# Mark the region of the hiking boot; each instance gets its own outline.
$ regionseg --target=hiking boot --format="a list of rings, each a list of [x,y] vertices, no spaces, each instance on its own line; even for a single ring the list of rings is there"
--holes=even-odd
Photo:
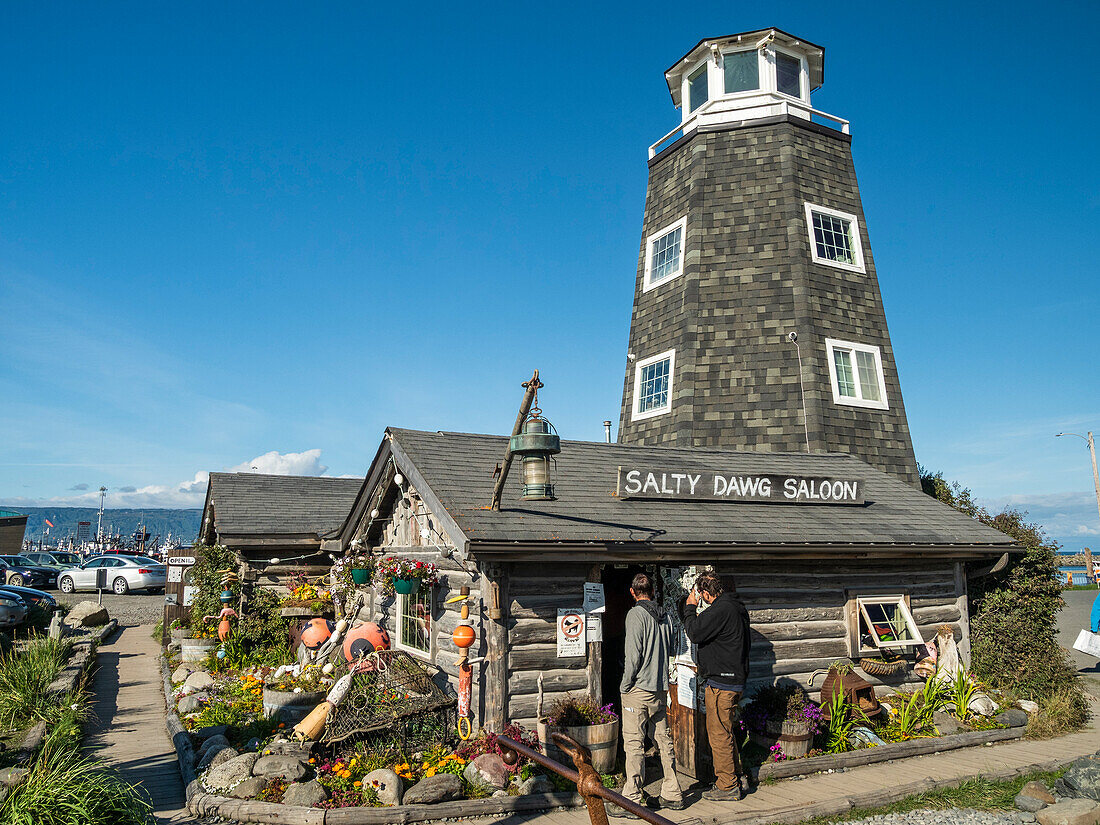
[[[716,786],[702,793],[702,798],[709,801],[742,801],[744,793],[739,785],[730,790],[724,790],[720,789]]]
[[[686,806],[683,799],[677,800],[671,800],[663,797],[659,797],[660,809],[679,810],[683,810]]]
[[[637,819],[636,815],[613,803],[605,802],[604,807],[608,817],[612,818],[629,819]]]

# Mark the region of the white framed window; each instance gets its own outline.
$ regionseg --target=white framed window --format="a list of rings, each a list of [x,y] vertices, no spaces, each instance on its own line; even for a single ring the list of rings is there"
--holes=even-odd
[[[803,98],[802,89],[802,59],[775,49],[776,91],[801,99]]]
[[[709,100],[709,82],[708,61],[704,60],[702,64],[688,76],[688,113],[693,112]]]
[[[889,408],[885,386],[880,347],[832,339],[825,339],[834,403],[884,410]]]
[[[723,68],[723,90],[726,95],[760,90],[761,86],[760,79],[761,75],[760,66],[761,59],[760,52],[755,49],[730,52],[726,52],[722,54]]]
[[[675,366],[675,350],[670,350],[643,360],[636,365],[634,385],[632,420],[641,420],[669,412],[671,408],[673,383]]]
[[[897,593],[893,595],[856,597],[859,646],[861,652],[879,650],[898,650],[923,644],[922,638],[908,604],[906,596]]]
[[[861,273],[865,272],[858,218],[852,214],[806,202],[805,211],[812,258],[814,262]]]
[[[422,655],[431,655],[433,595],[433,586],[421,585],[414,594],[399,594],[398,598],[397,647]]]
[[[682,274],[684,263],[684,244],[686,233],[686,216],[676,222],[648,236],[646,246],[646,254],[643,287],[643,292],[647,292],[660,284],[668,281]]]

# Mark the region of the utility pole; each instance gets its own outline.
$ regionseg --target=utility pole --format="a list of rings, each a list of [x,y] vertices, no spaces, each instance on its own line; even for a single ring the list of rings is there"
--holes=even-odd
[[[1092,471],[1094,479],[1094,488],[1097,502],[1098,514],[1100,516],[1100,473],[1098,473],[1094,439],[1092,431],[1087,431],[1087,437],[1076,433],[1059,433],[1054,437],[1059,437],[1065,435],[1072,435],[1086,441],[1090,454]]]
[[[102,542],[102,522],[104,510],[105,494],[108,489],[104,486],[99,487],[100,499],[100,506],[98,514],[97,527],[97,537],[96,541],[99,546]],[[96,549],[102,550],[101,546]]]

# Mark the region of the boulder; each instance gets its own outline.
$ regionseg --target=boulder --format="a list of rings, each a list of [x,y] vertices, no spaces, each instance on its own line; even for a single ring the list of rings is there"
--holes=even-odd
[[[1100,825],[1100,808],[1095,801],[1088,799],[1069,799],[1044,808],[1035,814],[1037,821],[1042,825]]]
[[[983,693],[975,693],[968,706],[968,710],[983,716],[990,717],[996,713],[998,706],[989,696]]]
[[[225,735],[216,735],[209,738],[202,744],[197,753],[197,757],[201,761],[209,752],[231,746]]]
[[[1053,795],[1044,783],[1037,781],[1030,781],[1024,785],[1020,793],[1025,796],[1029,796],[1042,801],[1048,804],[1052,804],[1056,801]]]
[[[462,783],[460,778],[454,774],[441,773],[425,778],[411,787],[404,795],[402,805],[425,804],[433,804],[460,798],[462,793]]]
[[[210,688],[215,684],[215,680],[206,671],[196,670],[187,676],[184,682],[184,687],[190,687],[195,690],[204,690]]]
[[[257,796],[266,786],[267,782],[263,778],[250,776],[240,782],[228,791],[228,796],[238,799],[251,799]]]
[[[24,736],[21,746],[21,750],[26,754],[32,754],[38,751],[45,742],[47,730],[47,724],[45,720],[41,720],[29,729]]]
[[[553,792],[553,788],[548,778],[543,775],[536,775],[530,777],[519,784],[518,789],[518,795],[544,794]]]
[[[936,711],[933,715],[933,723],[943,736],[953,735],[966,730],[961,724],[957,718],[950,714],[942,711]]]
[[[9,768],[0,769],[0,786],[13,788],[21,784],[29,774],[29,770],[24,768],[9,767]]]
[[[1028,715],[1025,711],[1012,708],[1003,711],[995,715],[995,721],[1007,727],[1021,727],[1026,725],[1028,721]]]
[[[498,789],[492,793],[492,798],[500,798],[509,796],[508,792],[502,789]]]
[[[1034,813],[1047,807],[1048,803],[1041,799],[1021,793],[1015,797],[1014,802],[1017,808],[1022,811]]]
[[[109,620],[108,610],[94,601],[81,601],[74,606],[65,617],[65,623],[72,627],[94,627],[106,624]]]
[[[184,695],[179,701],[177,707],[177,714],[182,715],[193,713],[201,709],[202,705],[201,701],[196,697],[192,695]]]
[[[201,741],[204,741],[216,735],[226,735],[228,729],[226,725],[219,725],[215,726],[206,726],[191,733]]]
[[[1039,709],[1039,705],[1035,702],[1028,700],[1018,700],[1017,703],[1022,710],[1032,715],[1038,713]]]
[[[362,779],[364,788],[372,787],[376,792],[381,805],[394,806],[402,804],[402,797],[404,789],[404,782],[393,770],[382,768],[370,772]]]
[[[246,753],[231,759],[224,763],[209,770],[205,777],[205,783],[208,787],[216,789],[226,789],[246,780],[251,776],[252,770],[258,758],[258,754],[252,753]]]
[[[283,739],[275,739],[262,749],[262,756],[277,755],[290,756],[307,762],[310,757],[310,746],[298,742],[290,741]]]
[[[1100,756],[1092,755],[1074,761],[1060,780],[1061,785],[1065,786],[1068,796],[1088,798],[1094,800],[1100,800]]]
[[[200,772],[208,768],[215,767],[239,755],[237,751],[232,748],[227,746],[209,750],[196,766],[196,770]]]
[[[313,780],[303,783],[292,783],[287,787],[282,800],[283,804],[307,807],[314,807],[328,799],[328,794],[318,781]]]
[[[191,673],[198,669],[197,666],[190,663],[183,663],[176,668],[171,675],[171,680],[173,684],[184,682]]]
[[[502,758],[497,754],[482,754],[471,760],[464,770],[463,775],[470,784],[486,790],[494,790],[506,788],[511,778],[511,773],[504,764]]]
[[[253,767],[253,774],[264,778],[268,780],[283,779],[289,782],[296,782],[306,776],[308,769],[301,759],[289,755],[269,755],[258,758]]]

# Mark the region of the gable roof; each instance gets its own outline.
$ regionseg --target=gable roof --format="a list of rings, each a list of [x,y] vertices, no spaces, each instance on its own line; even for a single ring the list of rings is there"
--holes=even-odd
[[[394,457],[413,468],[431,492],[426,501],[438,501],[460,532],[455,542],[468,544],[462,550],[486,551],[506,545],[602,543],[643,544],[673,551],[677,545],[723,547],[730,549],[857,546],[910,547],[945,550],[960,549],[1003,552],[1014,547],[1010,537],[976,521],[853,456],[833,453],[776,453],[640,446],[564,440],[554,468],[555,501],[521,501],[521,463],[513,464],[499,512],[488,509],[493,487],[493,470],[503,458],[508,439],[500,436],[390,429],[386,430]],[[864,479],[866,504],[838,506],[800,504],[622,499],[616,493],[619,466],[681,468],[740,475],[773,474]]]
[[[203,535],[213,526],[221,536],[296,535],[320,536],[340,525],[346,517],[363,483],[361,478],[308,477],[249,473],[227,473],[215,472],[210,475],[204,514]],[[211,516],[211,506],[214,517],[209,523],[205,520]]]

